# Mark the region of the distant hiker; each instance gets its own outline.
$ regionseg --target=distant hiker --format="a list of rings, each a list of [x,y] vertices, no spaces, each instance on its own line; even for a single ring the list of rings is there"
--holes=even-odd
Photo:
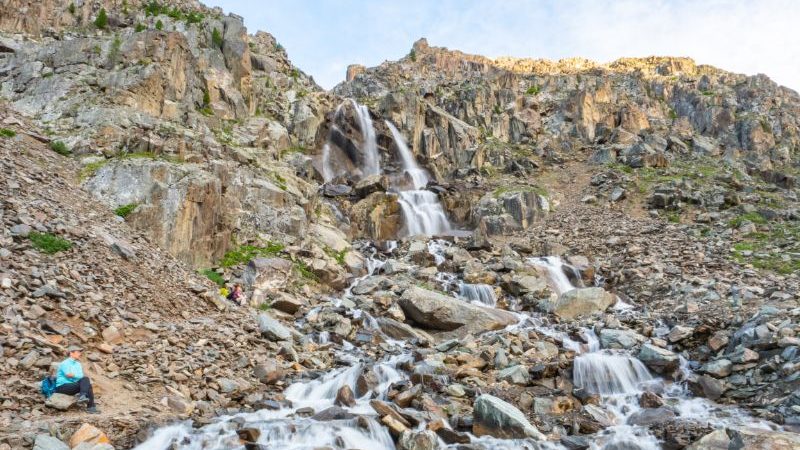
[[[233,289],[228,296],[227,299],[235,303],[240,305],[244,305],[244,295],[243,290],[240,284],[236,284]]]
[[[73,345],[68,348],[68,355],[70,356],[59,364],[56,375],[56,388],[54,392],[69,395],[76,395],[78,404],[82,404],[87,406],[87,412],[94,414],[99,413],[94,402],[94,396],[92,386],[89,378],[84,375],[81,363],[79,361],[82,355],[82,347]]]

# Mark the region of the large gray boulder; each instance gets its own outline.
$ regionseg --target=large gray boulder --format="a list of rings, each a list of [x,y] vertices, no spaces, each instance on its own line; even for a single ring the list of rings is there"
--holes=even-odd
[[[76,398],[71,395],[62,394],[58,393],[55,393],[46,400],[45,405],[58,410],[65,411],[69,409],[76,404]]]
[[[562,294],[555,302],[549,301],[543,302],[543,309],[564,319],[573,319],[580,316],[586,316],[603,312],[615,302],[614,296],[603,289],[599,287],[573,289]]]
[[[641,348],[638,357],[648,368],[660,374],[669,374],[679,367],[679,359],[678,355],[671,351],[651,344],[644,344]]]
[[[264,302],[270,297],[284,289],[287,285],[292,276],[293,266],[292,262],[286,259],[280,258],[255,258],[248,263],[243,273],[244,288],[252,293],[250,301],[252,305],[258,305]]]
[[[44,434],[40,434],[36,436],[34,444],[33,450],[70,450],[70,447],[65,443],[54,437]]]
[[[631,330],[615,329],[606,328],[600,331],[600,341],[602,348],[611,349],[630,349],[647,340],[645,337]]]
[[[459,334],[475,334],[485,331],[501,329],[508,325],[518,322],[518,318],[510,312],[474,305],[446,295],[414,286],[406,290],[400,299],[399,304],[408,318],[425,329],[445,331],[452,331],[457,330]]]
[[[259,330],[263,336],[272,341],[282,341],[291,339],[292,335],[291,331],[281,323],[266,313],[262,313],[258,315],[258,324]]]
[[[477,436],[487,435],[503,439],[518,439],[531,438],[539,440],[545,440],[545,436],[532,425],[521,411],[512,405],[494,396],[483,394],[476,399],[473,409],[473,433]]]

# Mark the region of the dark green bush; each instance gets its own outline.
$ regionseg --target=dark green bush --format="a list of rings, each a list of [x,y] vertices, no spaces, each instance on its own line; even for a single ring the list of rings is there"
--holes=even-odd
[[[61,141],[52,141],[50,144],[51,149],[57,153],[58,153],[62,155],[67,156],[71,154],[71,151],[67,148],[66,144]]]
[[[107,14],[104,8],[101,8],[99,12],[97,17],[94,22],[95,26],[100,29],[104,29],[106,28],[108,23],[108,19]]]

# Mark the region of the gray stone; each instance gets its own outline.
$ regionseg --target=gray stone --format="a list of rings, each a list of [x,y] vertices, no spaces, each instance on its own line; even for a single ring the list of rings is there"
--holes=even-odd
[[[258,325],[260,333],[269,340],[278,341],[289,340],[292,334],[290,330],[278,321],[266,313],[260,313],[258,316]]]
[[[543,302],[543,307],[546,311],[557,315],[563,319],[573,319],[580,316],[586,316],[603,312],[615,302],[614,296],[609,293],[602,288],[598,287],[574,289],[562,294],[555,302],[549,301]]]
[[[55,393],[49,397],[45,403],[46,406],[56,409],[60,410],[65,411],[69,409],[76,404],[76,400],[74,396],[70,395]]]
[[[669,350],[661,348],[651,344],[644,344],[641,348],[638,357],[647,367],[656,372],[662,374],[669,374],[679,367],[679,359],[677,354]]]
[[[715,361],[711,361],[705,364],[701,367],[700,371],[718,378],[726,377],[731,374],[733,365],[731,361],[726,359],[720,359]]]
[[[502,370],[498,373],[497,378],[498,380],[507,381],[513,384],[523,385],[527,385],[530,379],[527,367],[520,365],[509,367]]]
[[[637,411],[628,418],[627,423],[629,424],[647,427],[669,421],[675,418],[676,416],[673,410],[667,407],[661,407],[657,408],[648,408]]]
[[[11,227],[10,231],[13,236],[26,237],[32,232],[32,228],[28,225],[24,224],[18,224]]]
[[[70,450],[70,447],[65,443],[54,437],[48,435],[42,434],[37,435],[34,443],[33,450]]]
[[[605,328],[600,331],[600,336],[599,336],[602,348],[615,349],[628,349],[632,348],[646,340],[645,337],[631,330],[613,329]]]
[[[530,423],[522,412],[512,405],[496,397],[484,393],[476,399],[473,409],[473,433],[478,436],[487,435],[503,439],[517,439],[532,438],[538,440],[545,440],[544,436]]]
[[[671,329],[667,337],[670,343],[674,343],[678,342],[692,336],[694,330],[693,328],[677,325]]]
[[[438,437],[436,433],[430,430],[415,431],[409,430],[403,431],[398,441],[398,450],[435,450],[440,448],[438,442]]]

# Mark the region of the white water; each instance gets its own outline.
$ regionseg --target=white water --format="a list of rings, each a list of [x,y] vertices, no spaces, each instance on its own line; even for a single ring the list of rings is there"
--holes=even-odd
[[[450,242],[446,241],[442,239],[432,239],[427,242],[428,251],[434,258],[435,264],[438,266],[442,264],[446,259],[445,252],[446,254],[446,248],[450,246]]]
[[[472,302],[476,302],[486,306],[495,307],[497,303],[496,295],[494,289],[490,286],[486,284],[475,284],[461,283],[459,287],[459,295],[464,298]]]
[[[401,160],[403,165],[404,175],[411,183],[402,182],[403,185],[410,184],[411,190],[404,190],[402,186],[394,186],[399,189],[399,200],[405,223],[405,232],[407,236],[422,235],[437,235],[446,234],[451,231],[451,226],[437,195],[433,192],[422,189],[428,184],[429,178],[427,172],[418,165],[407,145],[402,135],[391,122],[385,121],[391,132]]]
[[[352,104],[357,116],[363,139],[362,150],[364,159],[362,168],[362,176],[377,175],[381,173],[380,162],[380,156],[378,151],[376,135],[372,120],[368,108],[364,105],[358,104],[355,100],[351,100]]]
[[[330,182],[334,177],[333,170],[331,166],[330,158],[331,150],[329,143],[325,143],[322,150],[322,173],[323,181],[326,183]]]
[[[575,278],[580,283],[581,277],[575,268],[564,263],[559,256],[545,256],[543,257],[528,258],[528,262],[533,265],[541,267],[547,271],[548,275],[548,280],[551,288],[559,295],[579,287],[584,287],[583,285],[575,286],[573,284],[567,276],[565,270],[569,270],[574,274]]]

